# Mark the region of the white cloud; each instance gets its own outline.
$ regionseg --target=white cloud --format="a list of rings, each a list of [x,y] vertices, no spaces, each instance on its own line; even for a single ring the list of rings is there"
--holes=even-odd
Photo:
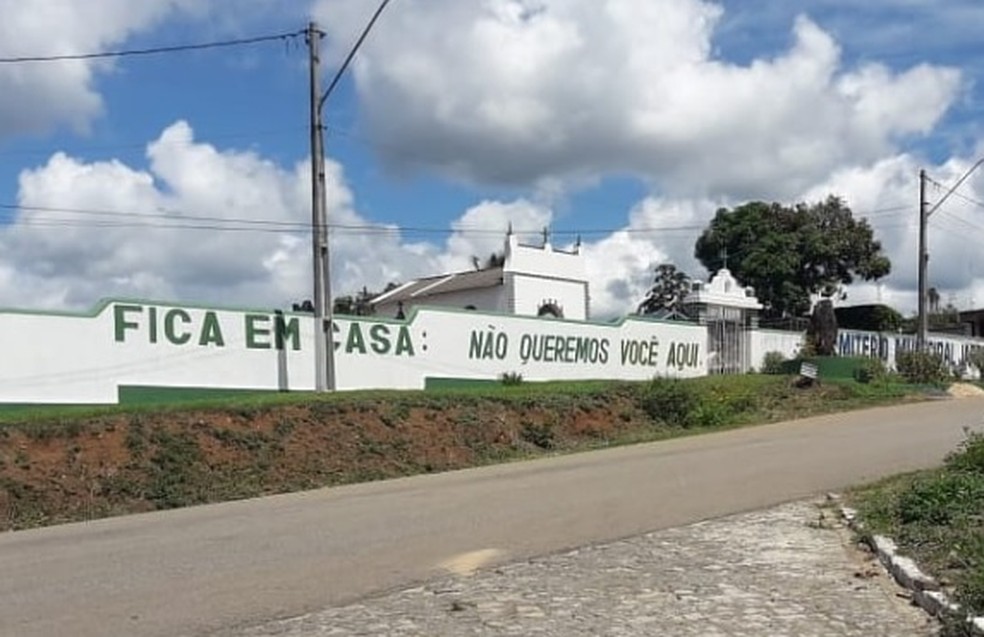
[[[71,0],[0,0],[0,57],[38,56],[102,52],[124,42],[135,33],[156,26],[172,15],[201,12],[201,4],[192,0],[101,0],[97,2],[79,2]],[[113,62],[103,60],[8,64],[0,65],[0,93],[5,97],[0,102],[0,140],[13,134],[43,133],[59,126],[68,126],[80,131],[86,130],[91,120],[102,113],[104,103],[94,86],[95,74],[113,69]]]
[[[672,263],[693,278],[703,278],[706,272],[693,255],[694,241],[720,205],[708,200],[672,200],[649,197],[640,202],[630,211],[628,224],[623,228],[599,240],[587,243],[584,248],[591,287],[591,311],[596,318],[616,316],[635,309],[645,296],[652,283],[656,265],[663,263]]]
[[[580,179],[601,174],[633,173],[653,182],[669,195],[790,196],[821,180],[842,163],[870,163],[893,149],[898,139],[930,131],[960,91],[959,71],[924,65],[899,73],[874,64],[845,69],[838,45],[830,35],[805,16],[795,21],[792,46],[775,57],[737,66],[712,55],[714,31],[723,11],[716,5],[698,0],[495,0],[464,3],[454,0],[405,1],[388,8],[356,62],[354,72],[367,127],[383,159],[396,169],[427,167],[466,179],[528,185],[546,178]],[[320,0],[314,12],[330,32],[333,56],[339,57],[366,21],[371,8],[360,0]]]
[[[940,165],[923,164],[918,158],[905,154],[886,158],[868,165],[844,168],[835,172],[826,182],[813,187],[803,194],[803,200],[813,201],[834,193],[844,197],[857,215],[868,217],[893,265],[891,274],[879,284],[858,284],[849,289],[848,303],[887,302],[906,312],[913,312],[916,306],[918,226],[919,169],[924,168],[933,179],[948,186],[954,183],[972,167],[974,159],[954,158]],[[984,300],[984,264],[980,259],[980,244],[984,237],[984,173],[975,172],[930,218],[928,229],[928,251],[930,255],[928,285],[940,290],[944,303],[951,298],[963,310]],[[947,190],[932,185],[926,192],[930,206],[941,198]]]
[[[218,302],[283,304],[310,295],[309,192],[309,170],[306,162],[286,170],[250,152],[222,151],[194,140],[190,126],[178,121],[148,146],[149,169],[143,172],[116,161],[86,163],[59,153],[44,165],[21,173],[19,194],[20,214],[11,225],[0,227],[0,265],[9,273],[0,289],[0,300],[23,302],[29,289],[31,305],[85,307],[101,296],[122,295]],[[361,222],[350,209],[351,198],[337,165],[333,164],[330,206],[335,221]],[[370,240],[365,235],[340,243],[338,258],[344,262],[356,252],[369,252]],[[390,239],[371,239],[382,255],[371,263],[381,270],[389,260]]]
[[[552,214],[548,208],[521,199],[511,202],[485,201],[472,207],[452,223],[453,232],[446,242],[445,251],[440,260],[444,271],[453,271],[472,268],[472,257],[478,257],[482,262],[492,254],[502,252],[504,248],[504,240],[510,225],[516,232],[533,233],[550,225]]]
[[[250,151],[221,150],[196,140],[189,124],[177,121],[147,146],[148,170],[138,170],[117,161],[84,162],[58,152],[43,165],[20,174],[18,203],[22,208],[10,224],[0,226],[0,305],[43,307],[88,307],[100,297],[125,296],[217,303],[282,306],[311,296],[310,175],[306,161],[287,170]],[[470,269],[472,255],[482,258],[502,249],[508,225],[527,230],[547,226],[552,216],[548,209],[526,201],[480,203],[451,224],[451,232],[442,249],[432,244],[407,242],[395,227],[369,223],[357,212],[340,165],[328,161],[330,223],[337,227],[332,232],[333,291],[336,296],[440,271]]]
[[[305,161],[286,169],[250,151],[224,150],[196,140],[189,124],[177,121],[147,146],[148,169],[137,169],[117,161],[84,162],[61,153],[20,175],[19,203],[23,208],[11,224],[0,227],[0,306],[87,307],[102,296],[130,296],[229,304],[282,306],[310,296],[309,167]],[[525,199],[480,202],[451,222],[449,235],[442,244],[410,241],[395,227],[369,223],[359,212],[340,165],[329,162],[330,219],[334,225],[332,259],[336,296],[436,272],[469,269],[473,255],[483,259],[502,248],[506,228],[531,233],[554,222],[551,208]],[[706,276],[692,255],[694,240],[719,207],[736,205],[734,200],[647,197],[631,209],[623,228],[601,238],[587,237],[583,245],[591,287],[593,316],[605,319],[634,309],[649,287],[654,266],[667,260],[693,276]],[[802,192],[794,201],[815,201],[835,192],[845,197],[858,216],[868,216],[894,265],[892,275],[879,286],[858,284],[851,289],[849,302],[881,301],[895,303],[907,311],[914,303],[918,160],[910,155],[897,155],[870,164],[840,169],[826,181]],[[976,175],[933,216],[930,230],[931,284],[963,306],[984,297],[984,270],[976,250],[984,230],[984,175]],[[970,159],[954,159],[927,171],[942,183],[953,183],[972,166]],[[930,189],[931,201],[941,196],[941,191]]]
[[[693,242],[716,208],[756,198],[793,202],[840,194],[860,213],[911,202],[911,210],[871,216],[896,268],[881,290],[884,297],[904,299],[914,285],[914,227],[917,160],[897,150],[903,140],[931,133],[963,87],[959,71],[923,64],[900,70],[873,63],[846,65],[835,37],[805,16],[795,20],[788,48],[741,65],[715,55],[715,31],[724,14],[718,5],[698,0],[402,0],[389,7],[357,59],[353,71],[367,130],[383,160],[394,170],[432,170],[479,183],[505,183],[529,187],[529,198],[480,202],[452,221],[446,242],[411,242],[394,228],[376,225],[368,233],[341,166],[330,162],[330,207],[334,230],[332,261],[336,295],[430,273],[471,268],[471,258],[500,250],[505,227],[534,230],[554,222],[553,203],[562,203],[565,190],[611,175],[634,175],[654,185],[654,193],[628,212],[615,211],[611,225],[625,227],[607,237],[585,237],[594,315],[613,315],[634,308],[648,287],[654,264],[670,260],[694,276],[703,274],[692,256]],[[85,307],[101,296],[124,295],[243,304],[283,304],[310,296],[309,176],[306,162],[285,168],[253,152],[220,149],[196,140],[189,125],[179,121],[148,146],[146,169],[111,160],[90,162],[60,154],[21,174],[17,220],[0,228],[0,304]],[[177,15],[230,15],[218,0],[106,0],[96,3],[50,0],[0,0],[0,55],[106,50]],[[104,108],[94,84],[97,73],[113,70],[109,63],[68,63],[42,67],[0,66],[0,137],[68,125],[83,130]],[[932,277],[941,289],[976,290],[984,276],[973,259],[980,207],[955,198],[931,229]],[[313,12],[329,33],[329,58],[338,62],[376,5],[359,0],[318,0]],[[952,182],[971,164],[957,159],[929,170],[939,181]],[[28,206],[143,213],[144,218],[39,211]],[[296,224],[287,232],[268,232],[243,220]],[[974,179],[963,193],[984,202],[984,181]],[[857,301],[875,290],[859,285],[850,298]],[[196,228],[139,228],[139,224],[192,225]],[[271,0],[249,0],[268,8]]]

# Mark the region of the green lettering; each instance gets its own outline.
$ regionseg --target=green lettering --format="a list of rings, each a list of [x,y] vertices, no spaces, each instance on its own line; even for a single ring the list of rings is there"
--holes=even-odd
[[[191,322],[191,317],[185,310],[176,308],[167,312],[164,319],[165,335],[172,344],[179,345],[183,345],[189,342],[192,337],[191,333],[187,331],[178,333],[176,323],[177,320],[186,325]]]
[[[246,347],[249,349],[270,349],[271,345],[268,338],[270,334],[270,330],[265,324],[269,322],[269,317],[264,315],[245,315]],[[264,336],[263,340],[259,339]]]
[[[369,330],[372,350],[378,354],[388,354],[391,344],[389,339],[390,331],[388,327],[384,324],[377,324],[372,326]]]
[[[409,329],[405,326],[401,326],[398,335],[394,355],[399,356],[405,353],[412,358],[415,354]]]
[[[201,331],[199,343],[200,346],[206,346],[213,344],[218,347],[225,347],[224,340],[216,314],[212,311],[208,311],[205,315]]]
[[[128,321],[126,319],[126,314],[134,312],[142,313],[143,309],[141,306],[131,305],[114,305],[114,314],[115,336],[116,342],[124,342],[125,338],[126,330],[139,328],[139,323]]]
[[[149,339],[150,343],[155,344],[158,342],[158,313],[156,307],[152,306],[148,308],[149,320]]]
[[[293,317],[288,322],[282,314],[277,314],[275,321],[275,337],[276,347],[279,351],[285,349],[287,340],[290,339],[291,349],[295,351],[299,351],[301,347],[300,342],[300,327],[299,318]]]
[[[357,350],[361,354],[366,354],[367,352],[364,338],[359,322],[351,322],[345,348],[346,353],[351,353]]]

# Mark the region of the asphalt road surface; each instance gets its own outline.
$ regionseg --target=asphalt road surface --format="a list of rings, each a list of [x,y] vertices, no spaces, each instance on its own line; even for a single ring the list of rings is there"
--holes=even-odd
[[[536,461],[77,524],[0,535],[0,636],[143,636],[203,634],[305,613],[432,577],[474,559],[482,563],[503,562],[759,508],[938,463],[963,437],[964,427],[984,431],[984,399],[962,399],[876,409]]]

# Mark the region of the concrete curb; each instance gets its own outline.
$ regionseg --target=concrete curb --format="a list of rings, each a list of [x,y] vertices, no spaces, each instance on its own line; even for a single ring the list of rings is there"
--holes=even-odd
[[[959,605],[952,601],[941,588],[937,580],[921,571],[915,561],[898,553],[898,547],[892,539],[884,536],[867,533],[863,524],[857,517],[857,511],[844,505],[837,494],[828,494],[828,500],[834,503],[838,506],[842,518],[853,531],[857,533],[869,547],[886,569],[900,585],[911,592],[913,602],[933,617],[940,618],[947,616],[963,617]],[[969,617],[965,618],[973,635],[984,637],[984,617]]]

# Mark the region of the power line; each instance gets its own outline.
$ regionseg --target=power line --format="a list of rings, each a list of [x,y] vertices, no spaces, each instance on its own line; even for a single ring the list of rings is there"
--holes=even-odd
[[[251,231],[274,233],[307,233],[311,231],[310,223],[279,220],[192,214],[180,210],[132,211],[28,205],[0,203],[0,211],[9,211],[1,216],[13,221],[15,212],[19,210],[38,213],[54,213],[64,215],[90,217],[108,217],[112,219],[128,219],[124,221],[81,219],[48,216],[17,219],[16,224],[24,226],[120,228],[145,227],[165,229]],[[329,224],[328,228],[350,234],[390,234],[394,233],[436,235],[458,234],[479,235],[503,235],[504,229],[469,227],[404,226],[396,224]],[[634,235],[658,233],[702,231],[707,228],[708,223],[655,226],[627,227],[552,229],[552,235],[575,236],[609,235],[619,233]],[[908,205],[875,209],[871,214],[889,215],[908,208]],[[517,234],[532,235],[542,233],[542,228],[516,230]],[[895,224],[881,224],[885,227],[891,227]]]
[[[122,142],[118,144],[85,146],[73,148],[70,152],[63,149],[44,149],[40,148],[0,151],[0,157],[33,156],[39,156],[52,155],[58,152],[75,155],[85,153],[128,150],[144,150],[150,145],[175,146],[197,144],[210,144],[215,140],[242,139],[260,137],[285,137],[293,133],[305,130],[305,126],[294,126],[275,129],[208,134],[208,140],[163,140],[159,139],[139,142]]]
[[[211,49],[251,45],[274,41],[288,41],[301,35],[305,31],[293,31],[251,37],[190,44],[119,50],[115,51],[39,56],[0,57],[0,64],[36,63],[66,61],[74,61],[151,55]]]
[[[341,65],[334,76],[329,85],[318,101],[318,109],[322,108],[324,104],[330,96],[357,52],[361,46],[381,14],[391,0],[382,0],[366,25],[355,43],[350,49]]]
[[[984,202],[965,195],[957,191],[953,191],[953,196],[954,196],[979,207],[984,207]],[[927,176],[927,180],[931,183],[941,188],[947,188],[949,187]]]

